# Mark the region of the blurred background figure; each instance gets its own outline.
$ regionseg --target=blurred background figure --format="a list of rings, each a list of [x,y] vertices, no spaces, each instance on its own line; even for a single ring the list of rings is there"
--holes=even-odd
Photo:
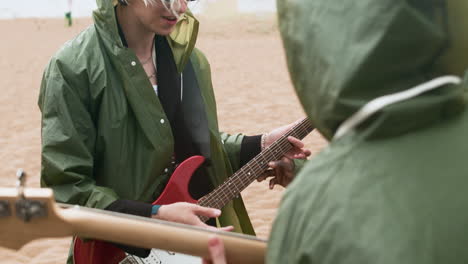
[[[65,14],[66,25],[70,27],[71,27],[73,22],[72,19],[72,4],[73,0],[68,0],[68,8],[66,13]]]

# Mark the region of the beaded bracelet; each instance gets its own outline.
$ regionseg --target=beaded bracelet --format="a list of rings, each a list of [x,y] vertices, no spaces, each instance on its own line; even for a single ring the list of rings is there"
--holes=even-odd
[[[265,148],[265,144],[266,138],[268,135],[268,133],[266,133],[262,135],[261,140],[261,150],[263,151]]]

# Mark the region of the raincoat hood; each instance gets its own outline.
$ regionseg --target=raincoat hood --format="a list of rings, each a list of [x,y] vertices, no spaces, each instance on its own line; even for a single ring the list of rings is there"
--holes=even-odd
[[[175,61],[179,72],[182,72],[188,61],[196,43],[198,33],[199,23],[190,11],[188,9],[187,12],[183,14],[176,25],[174,30],[167,38],[169,44],[172,49]],[[100,35],[107,40],[106,43],[111,43],[115,49],[123,49],[124,47],[119,35],[114,9],[115,1],[109,0],[96,0],[98,8],[93,13],[93,15],[96,27]]]
[[[467,190],[468,152],[468,111],[464,106],[464,96],[468,82],[452,77],[438,77],[446,75],[462,75],[468,65],[466,36],[461,33],[468,21],[459,14],[466,13],[468,6],[466,1],[370,0],[349,1],[309,0],[278,0],[280,23],[292,78],[305,110],[323,134],[334,140],[303,167],[284,193],[278,213],[270,233],[266,262],[270,264],[283,263],[359,264],[468,263],[466,228],[468,214],[463,209],[468,203]],[[367,108],[377,98],[390,94],[404,95],[442,79],[456,79],[457,85],[437,85],[438,88],[383,107],[358,126],[339,137],[335,131],[352,120],[356,111]]]
[[[453,75],[462,76],[468,65],[468,36],[464,31],[468,26],[468,18],[463,11],[468,9],[468,1],[450,0],[440,2],[395,0],[389,1],[340,1],[278,0],[278,9],[281,32],[288,60],[289,71],[299,98],[305,110],[320,132],[329,139],[333,136],[340,124],[374,98],[384,95],[400,92],[443,75]],[[370,137],[397,135],[432,123],[459,113],[464,107],[463,85],[455,87],[451,85],[387,107],[363,124]]]

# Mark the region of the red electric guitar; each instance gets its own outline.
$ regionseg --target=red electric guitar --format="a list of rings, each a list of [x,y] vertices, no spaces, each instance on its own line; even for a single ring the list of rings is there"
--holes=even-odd
[[[292,146],[287,139],[289,135],[297,138],[302,139],[314,129],[309,119],[305,118],[300,122],[296,124],[293,128],[256,156],[230,177],[222,184],[217,187],[211,192],[198,200],[193,199],[189,193],[188,188],[190,180],[194,172],[201,166],[205,159],[203,156],[194,156],[189,158],[180,164],[176,169],[169,180],[167,185],[158,199],[152,204],[163,205],[179,202],[188,202],[197,204],[206,207],[221,209],[230,201],[237,196],[258,177],[268,169],[268,162],[280,159]],[[95,240],[85,243],[79,238],[75,238],[74,249],[74,264],[107,264],[130,263],[139,263],[134,256],[128,256],[124,251],[109,243],[102,241]],[[205,222],[209,219],[205,217],[199,217]],[[136,259],[129,262],[128,257]]]

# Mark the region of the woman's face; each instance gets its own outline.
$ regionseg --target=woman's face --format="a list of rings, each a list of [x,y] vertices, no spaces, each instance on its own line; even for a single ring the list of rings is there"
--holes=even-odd
[[[129,4],[128,8],[131,8],[134,14],[139,20],[142,25],[147,30],[155,33],[159,35],[169,35],[174,29],[178,19],[176,15],[175,15],[163,5],[161,1],[167,1],[165,0],[157,0],[155,4],[146,6],[143,1],[139,0],[134,0]],[[187,9],[187,4],[186,0],[174,0],[179,1],[180,5],[178,9],[175,10],[179,16],[185,13]],[[169,3],[166,5],[169,6]]]

